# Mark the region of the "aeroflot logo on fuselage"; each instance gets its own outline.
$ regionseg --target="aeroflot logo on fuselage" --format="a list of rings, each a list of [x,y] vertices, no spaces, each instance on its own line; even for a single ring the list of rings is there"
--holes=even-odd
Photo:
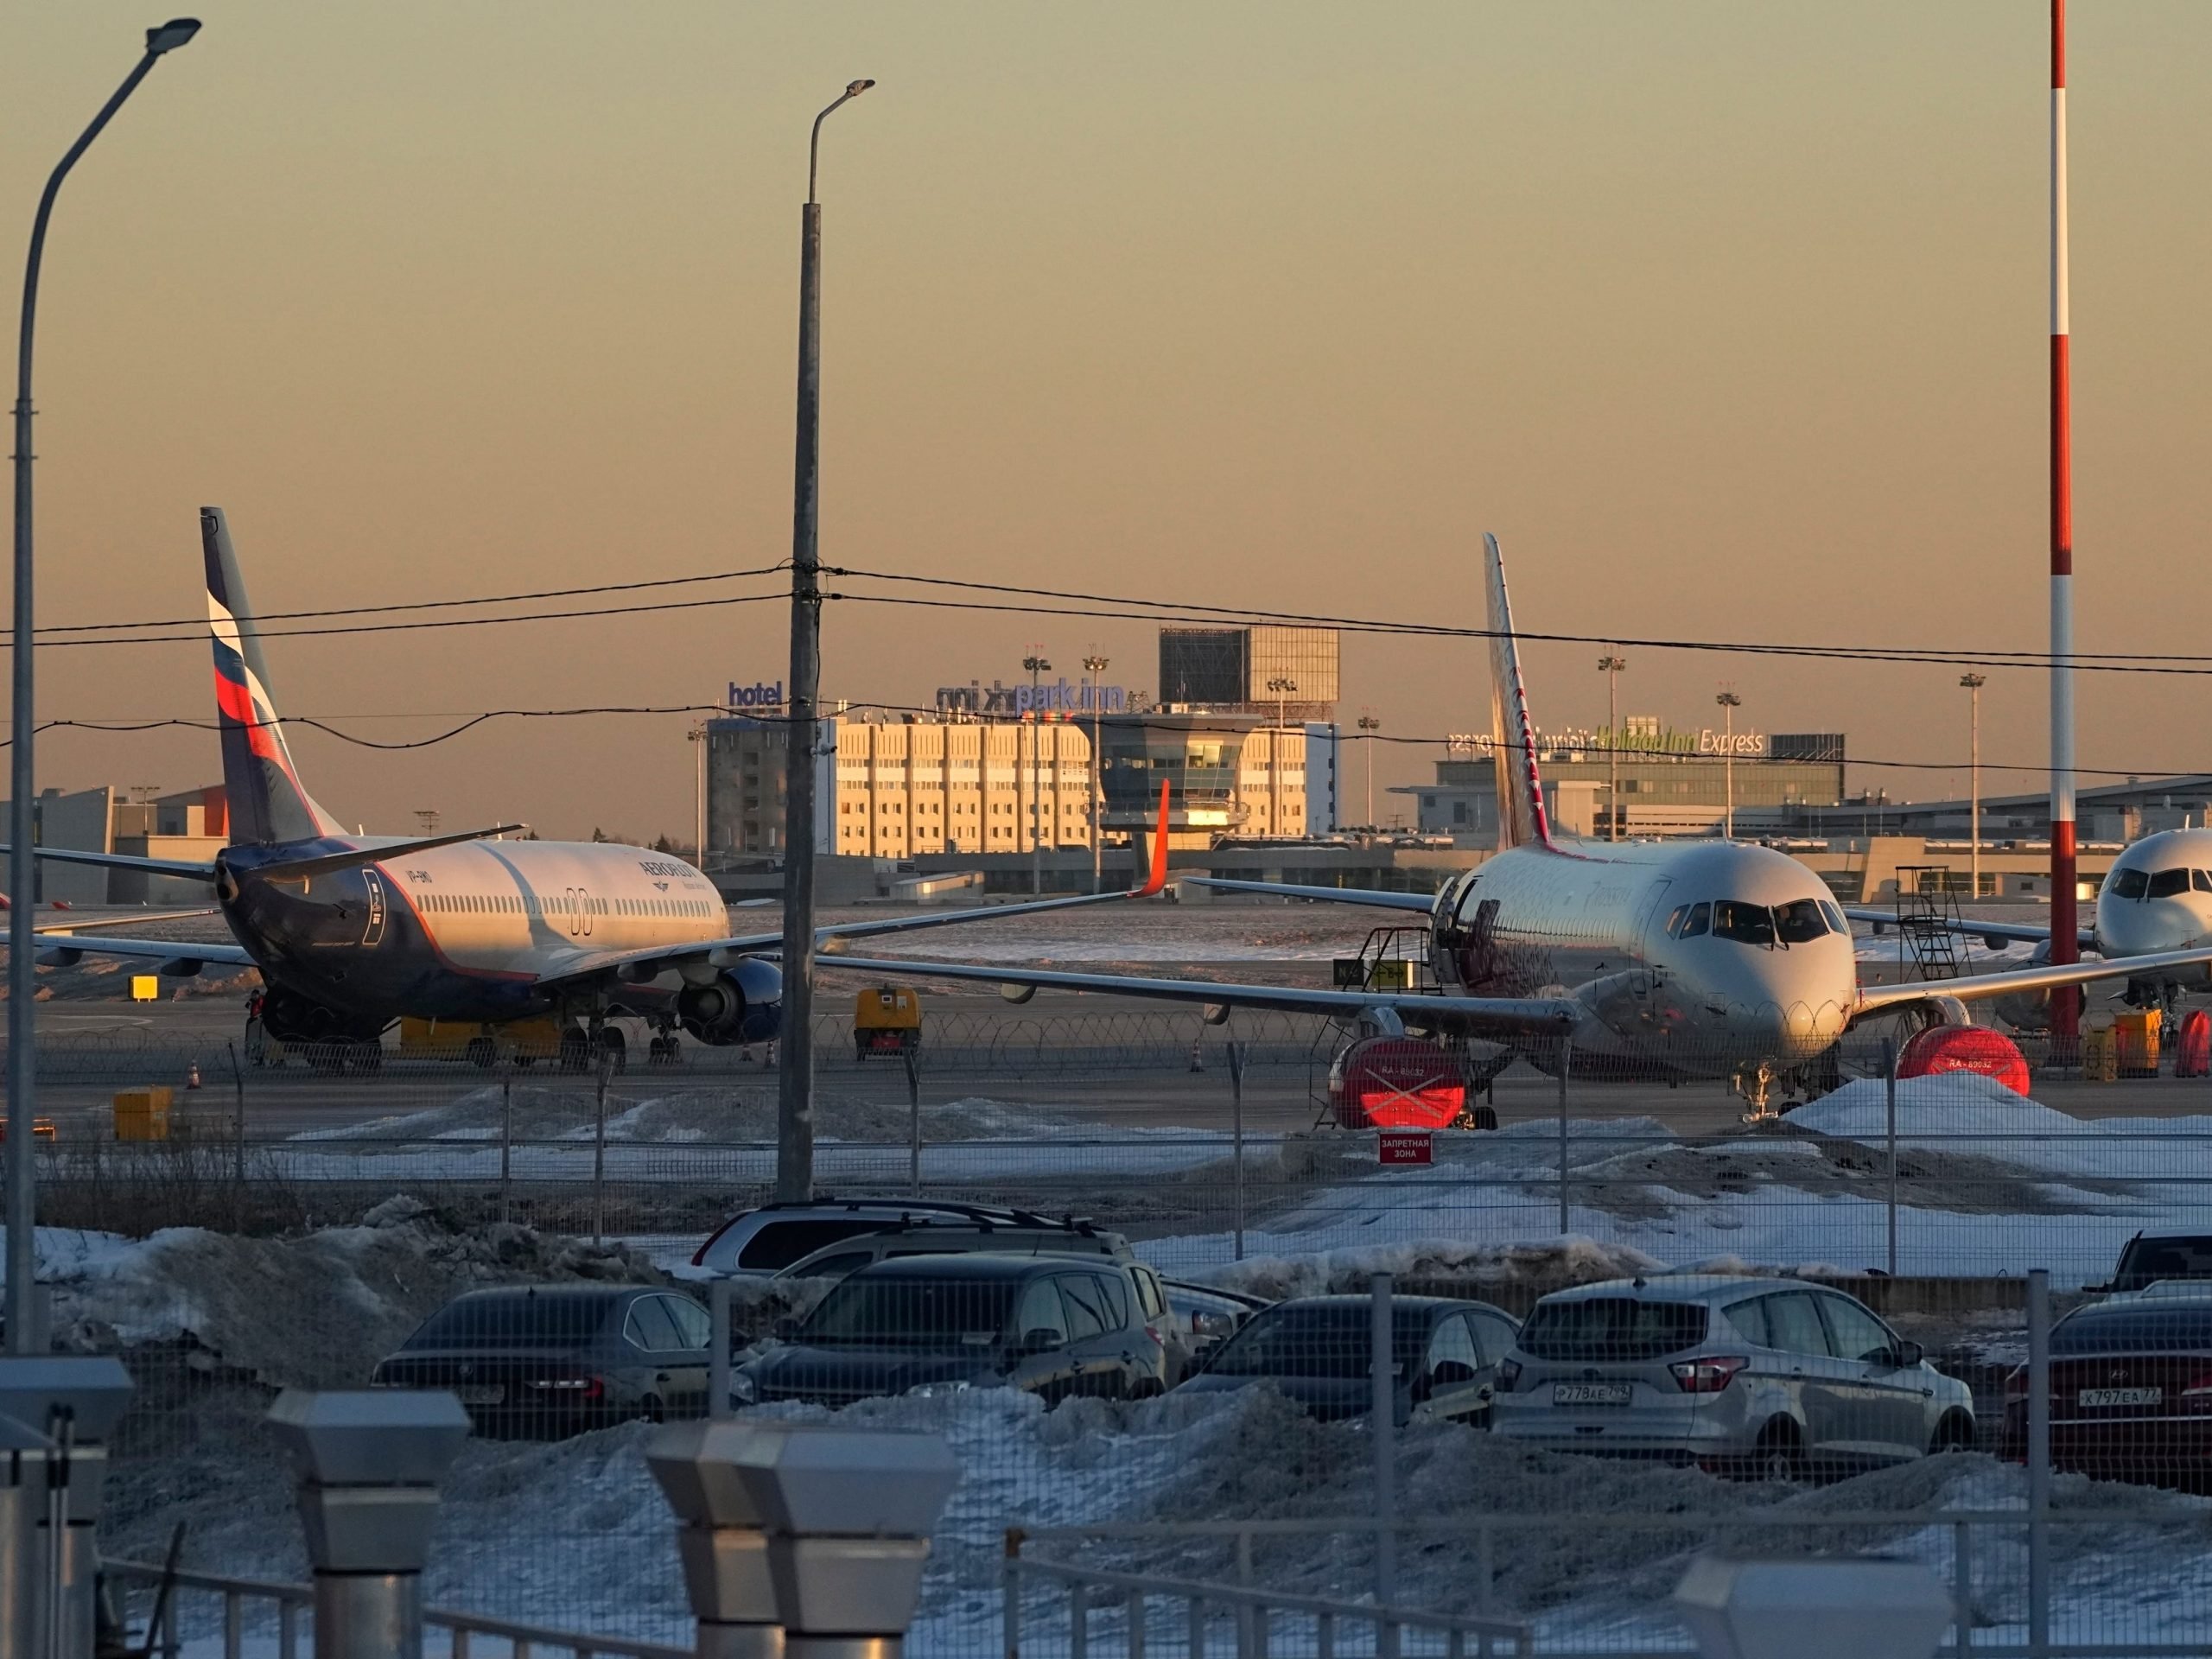
[[[677,877],[688,875],[691,872],[685,867],[678,864],[658,861],[639,861],[639,867],[642,872],[651,876]]]

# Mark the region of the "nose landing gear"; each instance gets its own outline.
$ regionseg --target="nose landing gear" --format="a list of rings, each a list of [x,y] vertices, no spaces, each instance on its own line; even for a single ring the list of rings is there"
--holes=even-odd
[[[1747,1125],[1765,1125],[1779,1122],[1781,1113],[1770,1103],[1770,1096],[1779,1074],[1772,1065],[1764,1062],[1738,1071],[1731,1080],[1731,1090],[1743,1097],[1747,1108],[1742,1118]]]

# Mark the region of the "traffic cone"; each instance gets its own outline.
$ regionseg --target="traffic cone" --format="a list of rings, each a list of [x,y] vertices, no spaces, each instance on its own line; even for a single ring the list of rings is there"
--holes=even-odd
[[[196,1063],[188,1065],[187,1079],[185,1086],[188,1091],[199,1090],[202,1087],[200,1070]]]

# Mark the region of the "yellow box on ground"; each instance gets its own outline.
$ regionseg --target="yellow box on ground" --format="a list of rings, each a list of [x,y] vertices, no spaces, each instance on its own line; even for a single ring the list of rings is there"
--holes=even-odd
[[[167,1085],[151,1085],[118,1092],[113,1098],[114,1134],[118,1141],[147,1141],[168,1139],[174,1090]]]
[[[135,1001],[153,1001],[160,1000],[159,976],[137,975],[130,977],[130,998]]]
[[[2156,1075],[2160,1061],[2162,1011],[2153,1008],[2117,1014],[2112,1023],[2116,1047],[2116,1067],[2120,1075]]]
[[[2118,1046],[2113,1028],[2109,1025],[2101,1023],[2084,1027],[2081,1032],[2082,1073],[2085,1081],[2113,1083],[2118,1077]]]

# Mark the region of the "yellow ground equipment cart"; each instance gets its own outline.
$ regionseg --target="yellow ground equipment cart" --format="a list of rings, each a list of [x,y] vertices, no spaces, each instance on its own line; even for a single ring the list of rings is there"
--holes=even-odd
[[[922,1020],[920,1000],[917,992],[906,987],[884,987],[862,990],[856,998],[853,1029],[858,1058],[864,1060],[873,1055],[904,1055],[918,1051]]]
[[[112,1100],[114,1138],[118,1141],[167,1141],[171,1135],[174,1095],[171,1088],[165,1085],[149,1085],[116,1093]]]
[[[404,1017],[401,1022],[400,1052],[410,1058],[461,1060],[488,1068],[504,1056],[512,1056],[518,1065],[527,1065],[538,1058],[553,1059],[560,1054],[560,1029],[551,1017],[495,1024]]]

